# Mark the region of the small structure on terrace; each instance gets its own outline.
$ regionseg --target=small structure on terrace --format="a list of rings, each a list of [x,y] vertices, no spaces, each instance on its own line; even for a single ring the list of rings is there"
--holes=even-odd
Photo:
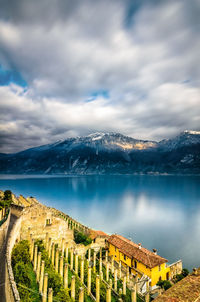
[[[104,246],[106,243],[109,237],[109,235],[104,232],[99,230],[100,231],[92,230],[94,229],[90,230],[89,238],[90,237],[92,239],[93,243],[96,243]]]

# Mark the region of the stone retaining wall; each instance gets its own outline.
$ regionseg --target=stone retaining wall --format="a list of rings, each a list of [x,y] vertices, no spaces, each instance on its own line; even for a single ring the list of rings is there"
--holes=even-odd
[[[0,252],[1,254],[1,249],[2,251],[4,245],[6,244],[6,240],[8,228],[10,221],[10,214],[11,216],[10,211],[8,215],[8,216],[5,222],[1,225],[0,230]]]
[[[21,218],[21,217],[17,219],[14,225],[8,238],[6,254],[6,260],[5,277],[5,281],[6,285],[5,289],[6,301],[12,302],[16,302],[20,301],[19,293],[18,292],[14,278],[11,262],[11,258],[12,250],[16,242],[20,241],[20,240]]]
[[[16,216],[16,217],[20,217],[22,214],[24,210],[24,207],[19,205],[13,204],[11,204],[11,210],[12,214]]]
[[[68,225],[66,221],[55,215],[51,208],[47,208],[47,207],[39,203],[35,205],[28,207],[23,211],[21,229],[21,240],[25,240],[29,239],[30,232],[33,239],[45,240],[46,236],[46,233],[48,233],[54,243],[60,244],[63,238],[69,242],[73,241],[73,230],[68,229]]]

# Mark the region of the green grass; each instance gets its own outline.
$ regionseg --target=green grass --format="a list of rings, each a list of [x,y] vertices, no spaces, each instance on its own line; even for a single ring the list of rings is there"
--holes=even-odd
[[[39,302],[41,301],[41,297],[39,293],[39,290],[38,285],[36,280],[36,276],[33,270],[33,268],[32,264],[28,264],[30,265],[27,265],[27,272],[31,282],[31,285],[30,285],[32,292],[31,290],[30,295],[31,301],[35,302]]]

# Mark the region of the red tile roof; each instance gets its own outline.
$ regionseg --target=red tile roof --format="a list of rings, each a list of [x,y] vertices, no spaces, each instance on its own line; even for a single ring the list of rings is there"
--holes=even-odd
[[[93,239],[98,238],[96,237],[106,238],[109,236],[104,232],[99,230],[99,231],[94,230],[90,230],[90,238]]]
[[[140,249],[140,246],[132,241],[127,239],[120,235],[111,235],[108,240],[109,243],[118,248],[121,252],[127,256],[132,259],[133,258],[139,261],[148,267],[151,268],[162,264],[168,262],[168,260],[159,256],[152,252],[142,247]]]
[[[200,300],[200,268],[199,268],[196,275],[193,273],[189,275],[174,285],[166,291],[159,297],[154,300],[156,302],[199,302]]]

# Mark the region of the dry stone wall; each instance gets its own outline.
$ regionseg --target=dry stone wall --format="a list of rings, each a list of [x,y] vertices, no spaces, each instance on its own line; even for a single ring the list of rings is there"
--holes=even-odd
[[[7,235],[8,228],[10,221],[10,212],[7,219],[1,226],[0,229],[0,252],[1,254],[1,250],[5,243]]]
[[[6,254],[6,259],[5,278],[5,285],[6,283],[5,289],[6,301],[13,302],[20,301],[19,293],[18,292],[15,281],[14,280],[13,272],[11,262],[11,258],[12,250],[16,242],[20,241],[21,220],[21,218],[22,217],[18,218],[13,226],[12,230],[8,238]]]
[[[20,217],[21,216],[23,211],[24,211],[24,207],[19,205],[13,204],[11,206],[11,213],[17,217]]]
[[[48,233],[52,240],[56,243],[60,243],[63,237],[67,241],[73,241],[73,231],[68,229],[67,222],[60,218],[54,215],[51,209],[41,204],[36,205],[25,208],[22,216],[21,235],[21,239],[29,239],[29,235],[31,231],[33,239],[40,239],[44,240],[46,237],[46,233]]]

